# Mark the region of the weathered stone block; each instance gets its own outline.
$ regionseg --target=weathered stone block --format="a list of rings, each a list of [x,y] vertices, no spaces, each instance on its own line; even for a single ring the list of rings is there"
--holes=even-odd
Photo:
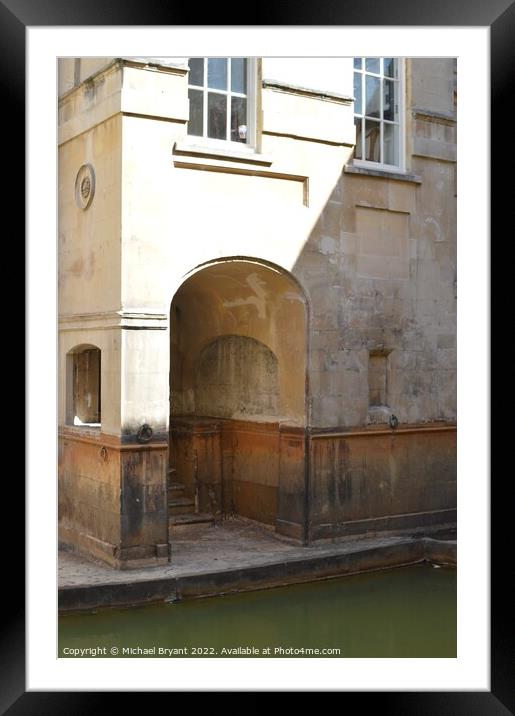
[[[454,348],[456,344],[456,337],[454,333],[452,334],[440,334],[437,339],[437,348],[442,349]]]

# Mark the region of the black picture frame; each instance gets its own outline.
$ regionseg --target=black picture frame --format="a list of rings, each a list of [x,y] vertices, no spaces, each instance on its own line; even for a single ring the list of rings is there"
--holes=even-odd
[[[501,148],[501,120],[506,116],[515,66],[515,3],[499,0],[488,2],[481,0],[393,0],[388,3],[378,3],[374,0],[298,2],[288,0],[273,5],[261,4],[245,25],[319,26],[323,25],[350,26],[488,26],[491,33],[492,160],[491,191],[492,237],[496,226],[499,234],[503,215],[512,205],[512,183],[503,180],[500,169],[506,162],[505,148]],[[117,25],[194,25],[196,10],[163,3],[158,0],[116,0],[81,3],[71,0],[1,0],[0,5],[0,42],[6,61],[1,76],[4,110],[8,115],[9,144],[17,147],[16,161],[10,163],[6,184],[10,207],[23,200],[25,129],[25,28],[38,26]],[[503,545],[509,543],[509,519],[503,519],[503,506],[509,504],[509,480],[499,481],[491,487],[492,511],[491,557],[491,691],[439,692],[343,692],[340,708],[348,708],[355,696],[366,697],[365,705],[375,713],[399,716],[459,716],[506,716],[515,710],[514,645],[512,622],[512,596],[506,581],[506,563],[501,564]],[[25,692],[25,644],[24,573],[22,563],[24,537],[20,527],[18,537],[6,544],[4,589],[8,587],[8,601],[11,605],[0,638],[0,712],[10,716],[87,714],[112,711],[115,697],[118,710],[120,693],[111,698],[111,692]],[[11,481],[9,504],[24,504],[24,483]],[[202,11],[204,26],[229,25],[237,23],[223,23],[207,4]],[[17,233],[21,233],[24,208],[17,212]],[[139,697],[130,692],[131,701]],[[231,17],[241,17],[239,11]]]

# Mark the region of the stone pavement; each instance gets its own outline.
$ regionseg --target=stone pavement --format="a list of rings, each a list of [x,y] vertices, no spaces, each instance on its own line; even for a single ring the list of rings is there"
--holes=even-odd
[[[378,545],[397,543],[400,537],[390,537],[379,540],[341,539],[336,542],[304,547],[295,542],[281,538],[265,528],[236,519],[230,519],[217,526],[207,525],[192,525],[177,531],[172,540],[172,562],[168,565],[127,570],[116,570],[99,561],[83,557],[71,552],[59,551],[59,587],[81,585],[159,579],[165,576],[180,576],[193,573],[263,564],[284,559],[304,558],[309,555],[324,555],[359,549],[364,543]]]

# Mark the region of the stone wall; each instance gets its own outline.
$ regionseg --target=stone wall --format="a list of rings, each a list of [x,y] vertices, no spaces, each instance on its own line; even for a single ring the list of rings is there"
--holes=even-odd
[[[185,58],[79,59],[60,62],[59,155],[59,282],[60,341],[61,517],[63,538],[118,565],[163,559],[167,538],[166,483],[168,430],[185,414],[199,425],[204,417],[222,422],[218,438],[205,445],[206,462],[219,465],[209,479],[221,508],[261,520],[298,539],[306,539],[309,519],[313,538],[349,532],[348,522],[388,529],[447,519],[455,507],[455,454],[451,438],[456,419],[456,62],[446,58],[406,60],[406,172],[391,173],[355,166],[351,58],[265,58],[256,62],[258,152],[215,151],[188,136],[187,64]],[[80,344],[101,350],[101,428],[90,440],[69,430],[67,356]],[[138,446],[136,434],[144,423],[154,430],[152,446]],[[97,465],[99,452],[108,441],[117,456]],[[120,493],[104,501],[116,481]]]
[[[312,539],[333,537],[343,535],[412,529],[434,525],[451,524],[456,522],[456,432],[454,428],[443,425],[438,427],[397,430],[354,431],[344,435],[321,434],[313,435],[311,453],[310,518],[310,535]]]
[[[407,175],[401,176],[347,166],[337,181],[330,198],[295,265],[294,273],[308,293],[312,305],[310,382],[313,402],[312,423],[314,427],[353,427],[377,421],[370,403],[369,366],[374,355],[386,354],[386,387],[384,423],[393,413],[400,423],[414,424],[435,421],[456,421],[456,216],[455,115],[453,111],[453,60],[414,61],[409,72],[414,94],[407,93],[407,115],[415,137]],[[433,103],[435,90],[445,95],[442,113],[421,109]],[[428,142],[417,142],[419,137],[428,137]]]
[[[95,556],[116,568],[122,568],[167,563],[169,555],[166,494],[166,474],[168,462],[168,446],[156,444],[143,445],[127,444],[93,429],[65,427],[61,430],[59,438],[59,540],[66,547]]]
[[[234,335],[223,335],[215,339],[202,350],[198,359],[195,374],[194,401],[197,414],[228,418],[235,414],[252,416],[265,415],[277,415],[279,390],[278,379],[278,360],[272,351],[264,344],[251,337]]]
[[[67,433],[60,436],[59,449],[59,488],[58,492],[59,536],[61,541],[79,550],[92,554],[114,566],[118,566],[119,556],[118,552],[121,541],[121,509],[120,494],[121,490],[120,457],[119,452],[106,447],[98,433],[68,429]]]

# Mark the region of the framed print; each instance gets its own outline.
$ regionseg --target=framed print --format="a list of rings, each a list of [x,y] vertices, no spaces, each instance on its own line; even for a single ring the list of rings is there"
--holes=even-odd
[[[507,714],[512,706],[505,588],[490,589],[488,431],[489,81],[496,126],[512,65],[513,7],[427,6],[397,3],[386,10],[348,4],[343,8],[296,8],[280,25],[188,25],[183,15],[128,3],[101,8],[4,3],[0,9],[10,68],[4,79],[9,105],[20,110],[25,86],[27,105],[28,359],[27,618],[13,610],[2,640],[5,713],[80,713],[99,708],[104,691],[339,691],[365,697],[387,713]],[[166,600],[168,612],[184,598],[307,581],[324,559],[322,577],[336,577],[344,562],[348,573],[422,561],[456,565],[456,513],[458,525],[457,652],[348,651],[347,658],[260,658],[270,653],[234,654],[230,664],[201,653],[156,654],[148,642],[127,641],[135,651],[123,654],[92,614],[91,638],[81,643],[79,622],[57,641],[57,610],[99,610]],[[219,552],[204,553],[204,573],[173,572],[174,538],[197,555],[204,522],[218,526]],[[497,482],[492,490],[492,585],[503,582],[496,550],[505,522],[495,516],[505,488]],[[421,585],[418,609],[427,601],[427,619],[445,636],[444,617],[437,621],[438,588]],[[373,533],[378,541],[366,557],[337,552],[338,539],[361,540]],[[234,540],[254,539],[255,564],[239,562]],[[508,188],[492,171],[492,212],[502,207]],[[237,610],[210,618],[238,631]],[[279,566],[276,577],[259,575],[267,557]],[[458,262],[446,238],[456,234],[454,198],[457,202]],[[451,306],[459,286],[457,347]],[[67,552],[59,564],[61,587],[57,594],[57,541]],[[8,135],[23,143],[21,114]],[[430,536],[444,526],[450,529],[436,548]],[[457,421],[458,482],[452,480]],[[256,618],[264,629],[277,604]],[[457,388],[451,365],[458,348]],[[374,585],[356,588],[361,600]],[[57,432],[61,470],[57,488]],[[223,527],[228,514],[243,518]]]

